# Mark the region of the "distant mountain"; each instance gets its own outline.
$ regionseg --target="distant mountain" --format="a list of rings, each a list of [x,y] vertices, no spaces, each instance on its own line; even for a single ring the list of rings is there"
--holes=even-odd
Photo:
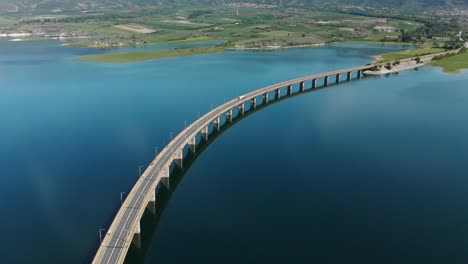
[[[49,11],[72,10],[87,10],[99,8],[122,8],[135,5],[162,4],[197,4],[216,5],[238,3],[252,3],[273,5],[294,6],[332,5],[335,6],[360,6],[377,7],[408,8],[439,8],[444,7],[446,8],[464,6],[468,6],[468,0],[0,0],[0,10],[13,12],[20,11]]]

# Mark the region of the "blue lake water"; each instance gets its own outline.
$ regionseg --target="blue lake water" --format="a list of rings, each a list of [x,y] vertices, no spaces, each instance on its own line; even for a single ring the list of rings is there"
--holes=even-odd
[[[446,74],[437,68],[428,67],[384,78],[366,78],[289,99],[255,113],[225,132],[205,150],[185,174],[165,209],[147,251],[146,261],[152,263],[345,263],[466,263],[468,259],[468,154],[468,125],[465,121],[468,110],[468,73]],[[154,156],[154,147],[162,148],[184,125],[224,101],[269,84],[310,74],[365,64],[371,61],[372,56],[404,47],[345,45],[266,52],[230,51],[224,53],[121,65],[74,62],[76,56],[104,51],[61,47],[59,42],[2,42],[0,46],[0,204],[1,263],[84,263],[95,249],[99,228],[107,224],[120,203],[120,192],[127,191],[137,179],[139,165],[147,165]]]

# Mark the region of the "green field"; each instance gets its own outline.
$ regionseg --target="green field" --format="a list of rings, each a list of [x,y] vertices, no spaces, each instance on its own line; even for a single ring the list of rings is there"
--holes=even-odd
[[[128,63],[144,61],[178,57],[205,54],[220,53],[224,51],[224,49],[220,47],[211,47],[207,48],[196,48],[182,49],[168,50],[156,51],[140,52],[118,53],[98,55],[85,56],[77,58],[78,61],[100,62],[121,64],[119,63]]]
[[[62,14],[54,14],[55,19],[45,20],[38,19],[36,15],[26,14],[22,16],[12,15],[0,17],[0,32],[18,31],[23,32],[45,32],[48,36],[57,37],[63,34],[80,37],[66,40],[69,46],[79,46],[106,49],[116,49],[124,47],[132,47],[161,44],[167,44],[188,43],[200,41],[222,41],[227,49],[265,49],[272,46],[284,48],[309,46],[326,43],[347,42],[357,42],[369,44],[403,44],[400,40],[401,30],[414,30],[423,25],[416,21],[365,16],[315,9],[265,8],[245,7],[239,8],[224,6],[219,9],[199,4],[191,6],[158,5],[147,7],[136,7],[129,12],[125,10],[105,10],[85,13],[77,12],[70,12]],[[133,24],[156,31],[152,33],[133,32],[116,28],[115,25]],[[387,26],[393,28],[392,32],[381,32],[375,26]],[[415,54],[395,54],[387,59],[411,57]]]
[[[390,61],[405,59],[420,56],[431,54],[440,53],[445,51],[444,49],[430,48],[420,48],[422,49],[417,49],[398,52],[384,54],[381,56],[383,60],[383,62]]]
[[[0,26],[13,24],[18,22],[18,19],[7,17],[0,16]]]
[[[431,65],[442,67],[445,72],[449,72],[454,73],[459,72],[464,69],[468,69],[468,53],[464,53],[460,54],[441,59],[441,60],[431,62]]]

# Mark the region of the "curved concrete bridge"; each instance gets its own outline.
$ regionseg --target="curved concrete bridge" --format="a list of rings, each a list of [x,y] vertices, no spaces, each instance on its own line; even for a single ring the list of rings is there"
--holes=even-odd
[[[258,99],[262,100],[262,104],[267,104],[271,93],[277,101],[280,97],[303,92],[307,89],[316,89],[320,86],[328,86],[331,82],[339,83],[342,77],[349,81],[354,78],[358,79],[362,77],[362,72],[375,66],[375,64],[368,65],[312,75],[272,85],[256,90],[232,100],[212,110],[192,123],[176,136],[156,157],[140,177],[129,193],[116,215],[96,253],[92,263],[97,264],[123,263],[132,242],[139,246],[141,230],[140,221],[146,208],[154,208],[156,201],[156,188],[161,183],[169,187],[170,167],[174,161],[177,166],[183,167],[184,149],[187,145],[192,152],[196,152],[196,137],[200,132],[203,139],[208,140],[209,126],[213,122],[215,129],[220,129],[222,117],[226,117],[224,122],[232,122],[234,113],[237,109],[237,115],[243,115],[245,110],[245,104],[250,104],[250,109],[256,109]],[[299,91],[293,93],[293,87],[299,84]],[[281,94],[282,89],[286,89],[286,95]]]

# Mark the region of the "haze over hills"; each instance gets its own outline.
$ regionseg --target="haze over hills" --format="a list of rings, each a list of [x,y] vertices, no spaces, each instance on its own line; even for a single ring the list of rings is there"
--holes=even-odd
[[[322,0],[5,0],[0,2],[0,8],[9,12],[32,11],[42,10],[47,11],[76,10],[86,10],[96,8],[120,8],[128,6],[155,5],[161,4],[182,5],[208,5],[217,6],[236,3],[241,4],[249,3],[262,4],[270,6],[306,6],[321,5],[344,6],[354,5],[355,6],[374,6],[398,8],[443,8],[463,7],[468,6],[468,0],[371,0],[334,0],[330,1]]]

